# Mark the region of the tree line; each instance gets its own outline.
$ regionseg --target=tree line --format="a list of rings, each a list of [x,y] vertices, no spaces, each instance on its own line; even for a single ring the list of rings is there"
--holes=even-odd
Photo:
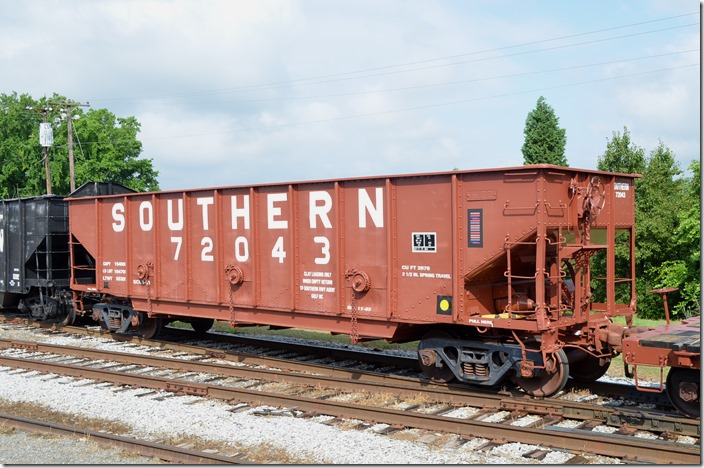
[[[50,98],[33,99],[29,94],[0,94],[0,199],[40,195],[46,193],[46,175],[43,150],[39,143],[39,123],[43,121],[45,113],[47,123],[51,125],[54,143],[48,150],[52,194],[67,195],[70,190],[68,139],[66,109],[54,103],[67,101],[65,97],[55,94]],[[153,168],[152,160],[140,158],[143,144],[136,138],[141,126],[135,117],[119,118],[106,109],[90,109],[86,111],[78,107],[72,110],[73,119],[75,178],[76,188],[88,181],[100,181],[118,183],[137,191],[158,190],[158,172]]]
[[[621,131],[614,131],[602,155],[598,156],[597,166],[599,170],[643,175],[635,180],[636,220],[636,280],[638,315],[644,318],[664,318],[664,310],[661,297],[649,291],[664,287],[674,287],[680,290],[667,295],[672,315],[682,318],[700,313],[701,302],[700,259],[701,185],[700,160],[690,162],[688,175],[679,166],[671,149],[662,141],[646,155],[646,150],[632,142],[629,130],[625,125]],[[566,130],[559,127],[559,120],[552,108],[541,95],[534,109],[529,112],[524,130],[525,141],[522,150],[525,164],[545,163],[568,166],[565,154]],[[629,261],[626,250],[617,248],[616,267],[627,265]],[[605,259],[597,257],[592,261],[596,276],[605,272]],[[603,301],[603,284],[594,282],[595,301]],[[623,297],[631,291],[617,290]]]

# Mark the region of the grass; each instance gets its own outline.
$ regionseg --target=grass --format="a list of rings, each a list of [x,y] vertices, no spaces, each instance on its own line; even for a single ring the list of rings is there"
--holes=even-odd
[[[355,404],[366,406],[379,407],[387,407],[391,406],[397,402],[398,397],[390,393],[373,392],[362,392],[361,397],[355,400]]]
[[[59,412],[41,404],[25,402],[15,402],[0,398],[0,412],[33,419],[80,428],[96,432],[102,431],[120,435],[125,435],[131,433],[131,427],[125,424],[106,419],[85,417],[75,414]],[[193,436],[177,434],[168,438],[164,443],[175,446],[186,444],[196,450],[215,449],[226,455],[241,453],[246,459],[259,463],[302,464],[319,462],[307,459],[299,454],[292,454],[285,450],[268,443],[259,444],[251,446],[206,440]],[[0,434],[11,434],[16,430],[8,426],[0,426]],[[42,434],[43,438],[55,436]]]
[[[633,326],[647,326],[654,327],[665,324],[665,320],[659,320],[643,319],[635,316],[633,320]],[[626,324],[625,317],[614,317],[613,322],[618,324],[625,325]],[[681,323],[681,320],[671,320],[670,323],[673,324],[677,324]]]
[[[268,442],[245,446],[238,443],[233,443],[203,439],[194,436],[179,434],[175,434],[161,442],[173,446],[180,446],[189,448],[191,450],[201,451],[206,450],[216,450],[221,454],[225,456],[237,455],[242,458],[255,463],[298,464],[315,464],[320,462],[316,460],[312,460],[299,453],[292,453],[285,449]]]
[[[132,429],[128,425],[106,419],[98,418],[89,418],[78,415],[56,411],[42,404],[25,402],[14,402],[4,399],[0,399],[0,412],[42,421],[77,427],[92,431],[104,431],[116,434],[123,434],[127,433]]]
[[[656,382],[660,382],[660,367],[644,366],[638,366],[638,381]],[[614,377],[625,377],[622,355],[620,355],[613,359],[609,368],[607,375]],[[663,375],[663,382],[667,375],[667,370]],[[629,371],[633,371],[632,367],[629,367]]]

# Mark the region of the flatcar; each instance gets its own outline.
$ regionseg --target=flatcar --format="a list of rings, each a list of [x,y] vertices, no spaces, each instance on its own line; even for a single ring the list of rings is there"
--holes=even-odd
[[[208,330],[217,319],[234,325],[262,325],[274,328],[306,328],[350,335],[353,341],[384,339],[394,342],[419,341],[419,363],[426,374],[435,381],[494,386],[509,378],[531,396],[550,396],[563,388],[569,376],[588,383],[605,374],[613,358],[638,336],[635,329],[615,324],[612,319],[621,315],[630,324],[635,311],[635,175],[541,165],[508,168],[266,184],[145,193],[76,193],[64,200],[68,205],[69,286],[73,315],[92,317],[108,330],[118,333],[136,329],[146,337],[156,336],[163,325],[174,320],[190,322],[196,330]],[[677,374],[675,385],[686,390],[669,392],[671,399],[685,394],[686,404],[674,405],[689,412],[699,402],[699,351],[686,360],[665,358],[656,364],[637,359],[628,362],[691,371]],[[596,258],[606,265],[604,275],[591,274]],[[630,255],[626,263],[616,261],[616,247]],[[604,302],[594,300],[594,287],[603,290]],[[639,341],[629,352],[647,354]]]

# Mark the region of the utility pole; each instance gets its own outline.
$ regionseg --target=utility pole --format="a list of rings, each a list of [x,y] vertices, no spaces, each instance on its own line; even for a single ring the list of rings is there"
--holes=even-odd
[[[66,106],[68,135],[67,141],[68,145],[69,168],[70,174],[70,190],[71,192],[75,191],[75,185],[74,162],[73,151],[72,128],[72,108],[77,106],[86,107],[90,106],[89,102],[84,103],[76,102],[67,99],[65,102],[51,102],[52,105],[62,106]]]

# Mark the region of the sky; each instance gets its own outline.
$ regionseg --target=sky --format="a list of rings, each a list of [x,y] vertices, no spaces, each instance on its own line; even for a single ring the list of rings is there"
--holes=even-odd
[[[526,117],[542,95],[566,130],[566,156],[570,167],[594,169],[614,133],[628,129],[633,143],[650,154],[661,142],[671,149],[683,170],[700,155],[700,4],[698,0],[245,0],[0,0],[0,93],[28,94],[36,99],[56,93],[122,117],[134,116],[141,125],[142,158],[152,159],[161,188],[165,190],[516,166],[523,164],[522,147]]]

